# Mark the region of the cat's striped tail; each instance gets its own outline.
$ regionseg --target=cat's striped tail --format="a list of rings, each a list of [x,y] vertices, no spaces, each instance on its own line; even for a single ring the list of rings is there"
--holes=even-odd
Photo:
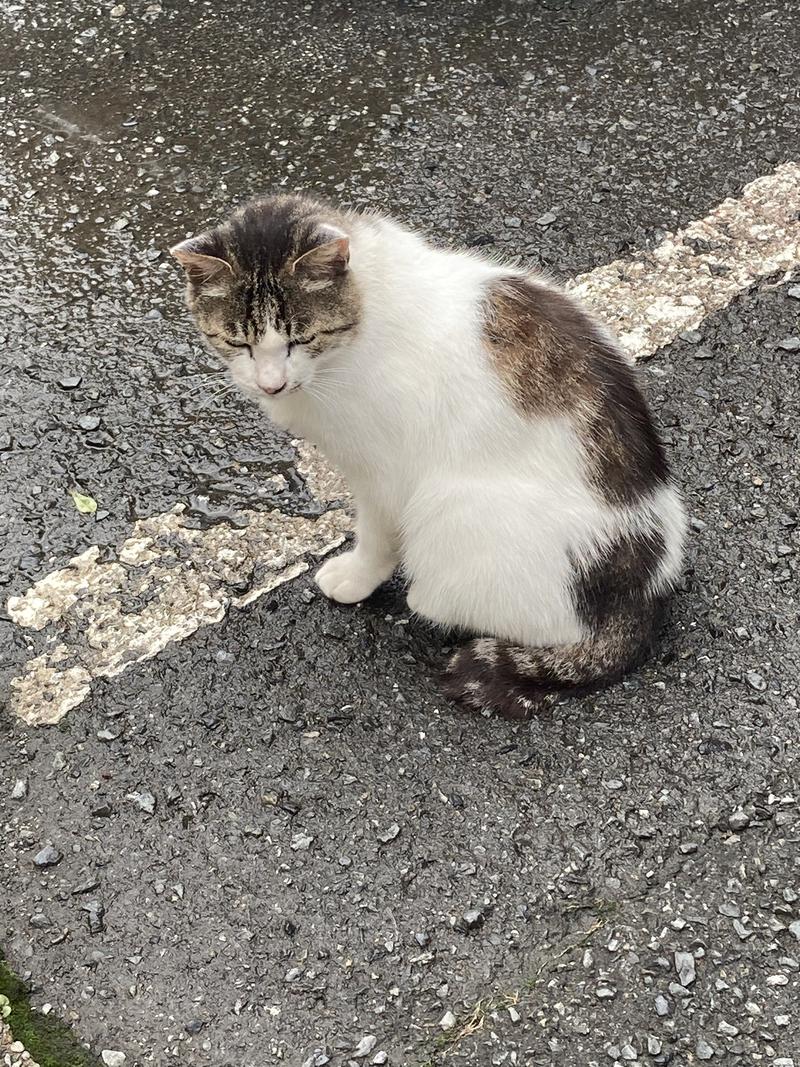
[[[535,714],[555,694],[579,695],[614,682],[643,661],[651,650],[656,628],[655,619],[648,626],[640,617],[635,624],[633,620],[614,620],[581,642],[562,646],[525,648],[492,638],[477,638],[454,654],[449,663],[445,687],[449,696],[482,713],[493,712],[509,719],[526,719]]]

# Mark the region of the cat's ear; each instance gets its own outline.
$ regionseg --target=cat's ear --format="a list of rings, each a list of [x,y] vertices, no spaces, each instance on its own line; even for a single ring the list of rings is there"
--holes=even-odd
[[[233,275],[233,268],[227,260],[216,255],[209,254],[211,249],[205,235],[184,240],[170,249],[170,253],[184,269],[190,282],[200,288],[212,282],[223,282]]]
[[[349,264],[350,248],[349,236],[334,226],[326,225],[319,228],[315,234],[316,244],[293,261],[289,268],[289,273],[300,275],[309,280],[318,281],[332,280],[346,273]]]

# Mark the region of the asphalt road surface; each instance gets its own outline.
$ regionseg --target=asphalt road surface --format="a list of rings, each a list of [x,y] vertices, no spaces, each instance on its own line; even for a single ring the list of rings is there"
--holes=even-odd
[[[782,165],[800,160],[797,8],[785,0],[316,4],[166,1],[118,4],[0,0],[0,358],[3,372],[0,414],[0,671],[6,708],[0,714],[0,947],[33,996],[111,1067],[343,1067],[350,1064],[583,1065],[712,1063],[800,1067],[799,491],[800,347],[800,185]],[[685,579],[656,659],[622,684],[521,726],[463,715],[442,698],[437,681],[444,639],[409,618],[399,584],[349,610],[316,595],[305,556],[337,546],[348,529],[337,488],[324,486],[300,451],[234,395],[221,393],[181,306],[181,278],[163,250],[253,193],[281,186],[320,190],[347,203],[390,210],[432,235],[540,266],[564,281],[654,248],[759,177],[789,173],[780,198],[783,269],[759,267],[689,330],[679,326],[656,351],[642,350],[644,378],[693,519]],[[117,639],[167,587],[178,591],[235,542],[270,565],[238,560],[210,600],[198,586],[144,655]],[[145,564],[157,568],[127,606],[109,611],[109,591]],[[56,605],[39,600],[26,623],[16,599],[57,571]],[[86,582],[63,601],[65,565],[91,547]],[[78,511],[71,490],[96,502],[96,512]]]

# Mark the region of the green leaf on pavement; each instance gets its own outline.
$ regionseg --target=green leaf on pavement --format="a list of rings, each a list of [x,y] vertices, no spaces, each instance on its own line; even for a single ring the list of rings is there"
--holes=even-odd
[[[81,493],[75,490],[70,490],[70,494],[78,511],[84,514],[94,514],[97,510],[97,503],[95,499],[90,496]]]

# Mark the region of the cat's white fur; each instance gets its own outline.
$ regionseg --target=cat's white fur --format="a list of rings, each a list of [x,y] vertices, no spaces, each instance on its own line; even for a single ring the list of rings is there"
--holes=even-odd
[[[323,564],[316,577],[326,596],[346,604],[363,600],[401,564],[410,582],[409,608],[436,622],[489,634],[526,646],[557,645],[581,640],[587,633],[572,604],[569,588],[576,560],[588,564],[625,530],[649,531],[659,520],[666,533],[667,549],[654,582],[654,593],[673,584],[680,564],[684,522],[681,500],[671,487],[663,487],[631,508],[610,507],[591,485],[578,436],[567,417],[530,418],[519,413],[490,361],[483,336],[482,306],[489,283],[514,272],[469,254],[438,249],[388,219],[354,219],[349,260],[364,301],[357,330],[315,362],[299,347],[286,359],[286,340],[274,332],[231,362],[231,372],[244,391],[258,400],[276,423],[317,444],[347,479],[357,506],[357,547]],[[277,382],[288,376],[287,387],[276,397],[266,397],[258,382]]]

